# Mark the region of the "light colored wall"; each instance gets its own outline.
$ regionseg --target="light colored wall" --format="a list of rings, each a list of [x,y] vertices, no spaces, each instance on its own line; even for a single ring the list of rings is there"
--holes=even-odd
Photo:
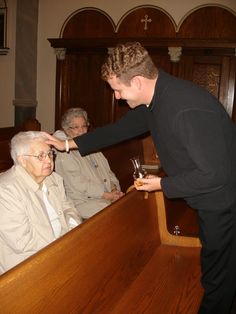
[[[53,50],[47,38],[55,38],[59,37],[61,28],[65,20],[74,12],[84,7],[96,7],[106,12],[113,20],[117,24],[121,17],[128,11],[137,6],[144,5],[154,5],[159,7],[169,13],[178,25],[187,14],[201,5],[218,4],[230,9],[236,14],[236,0],[209,1],[199,0],[182,0],[178,1],[174,0],[151,0],[147,1],[137,0],[121,0],[117,1],[103,0],[49,0],[39,0],[38,44],[37,83],[37,98],[38,102],[37,113],[37,118],[41,123],[42,129],[50,132],[54,132],[55,82],[56,58]],[[14,97],[14,36],[15,32],[14,23],[14,14],[16,0],[8,0],[9,6],[9,16],[11,11],[12,18],[9,17],[9,29],[11,29],[9,39],[10,55],[0,57],[0,69],[4,68],[4,75],[8,76],[3,80],[2,74],[0,77],[0,92],[3,88],[4,94],[4,102],[6,105],[3,110],[1,103],[0,114],[0,126],[13,125],[14,117],[14,112],[12,104]],[[8,69],[12,70],[7,74]],[[11,35],[13,39],[10,41]]]
[[[15,88],[15,46],[16,12],[16,0],[8,0],[9,3],[7,21],[8,25],[7,34],[7,46],[11,48],[7,55],[0,55],[0,127],[10,126],[14,125],[14,108],[13,104]]]

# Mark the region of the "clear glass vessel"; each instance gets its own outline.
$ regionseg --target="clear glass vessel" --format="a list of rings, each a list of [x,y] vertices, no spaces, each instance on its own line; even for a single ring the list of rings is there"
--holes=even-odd
[[[138,179],[139,178],[144,178],[147,174],[146,170],[143,168],[140,162],[140,160],[138,156],[136,157],[134,157],[130,159],[133,165],[134,170],[133,175],[134,180]]]

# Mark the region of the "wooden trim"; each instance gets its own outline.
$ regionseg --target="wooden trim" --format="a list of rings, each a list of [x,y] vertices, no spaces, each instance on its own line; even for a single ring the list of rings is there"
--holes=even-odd
[[[187,247],[201,247],[200,241],[199,238],[182,236],[176,236],[169,233],[167,227],[166,218],[165,205],[164,201],[163,192],[158,190],[155,194],[156,202],[157,206],[157,210],[159,226],[159,232],[162,245],[163,244],[169,245],[173,245]]]
[[[162,191],[158,191],[153,193],[155,193],[155,196],[156,204],[158,219],[158,226],[160,237],[161,243],[165,245],[168,245],[184,247],[201,247],[201,244],[199,238],[195,237],[177,236],[170,234],[167,228],[167,220],[163,193]],[[127,190],[126,192],[128,193],[135,189],[134,185],[131,185]],[[148,199],[149,192],[144,192],[144,199]]]
[[[119,38],[116,37],[112,38],[103,38],[101,41],[101,38],[86,38],[76,39],[54,38],[47,38],[53,48],[78,48],[82,49],[84,48],[88,49],[89,47],[95,49],[106,49],[110,47],[114,46],[119,43],[133,41],[135,40],[141,42],[146,48],[151,47],[155,48],[176,46],[176,47],[180,46],[183,48],[194,48],[198,49],[205,48],[232,48],[232,54],[235,55],[236,40],[226,39],[228,40],[204,39],[185,39],[187,38],[160,39],[152,37],[153,38]]]

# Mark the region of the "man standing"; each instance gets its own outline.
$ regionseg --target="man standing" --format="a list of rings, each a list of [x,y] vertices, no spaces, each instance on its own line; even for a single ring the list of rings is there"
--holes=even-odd
[[[125,99],[132,110],[115,123],[99,128],[87,134],[73,139],[68,142],[59,141],[48,135],[48,143],[61,150],[78,148],[82,155],[142,134],[150,131],[162,165],[167,176],[163,178],[153,177],[139,179],[143,185],[135,187],[139,190],[153,191],[162,189],[167,198],[184,198],[191,207],[197,209],[200,229],[201,251],[202,283],[205,291],[199,313],[229,314],[236,287],[236,140],[236,128],[223,107],[215,97],[202,88],[190,82],[172,76],[156,68],[146,49],[138,43],[134,42],[119,45],[112,50],[102,68],[102,78],[109,83],[114,92],[116,99]]]

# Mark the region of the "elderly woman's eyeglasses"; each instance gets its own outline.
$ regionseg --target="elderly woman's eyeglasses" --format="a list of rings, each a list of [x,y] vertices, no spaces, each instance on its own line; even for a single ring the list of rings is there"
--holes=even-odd
[[[69,129],[74,130],[87,129],[88,127],[88,125],[80,125],[82,126],[76,125],[72,125],[74,126],[69,126]]]
[[[55,151],[54,150],[50,150],[46,153],[47,152],[42,152],[37,155],[23,155],[25,156],[34,157],[36,158],[41,162],[45,161],[48,156],[51,159],[53,159],[55,155]]]

